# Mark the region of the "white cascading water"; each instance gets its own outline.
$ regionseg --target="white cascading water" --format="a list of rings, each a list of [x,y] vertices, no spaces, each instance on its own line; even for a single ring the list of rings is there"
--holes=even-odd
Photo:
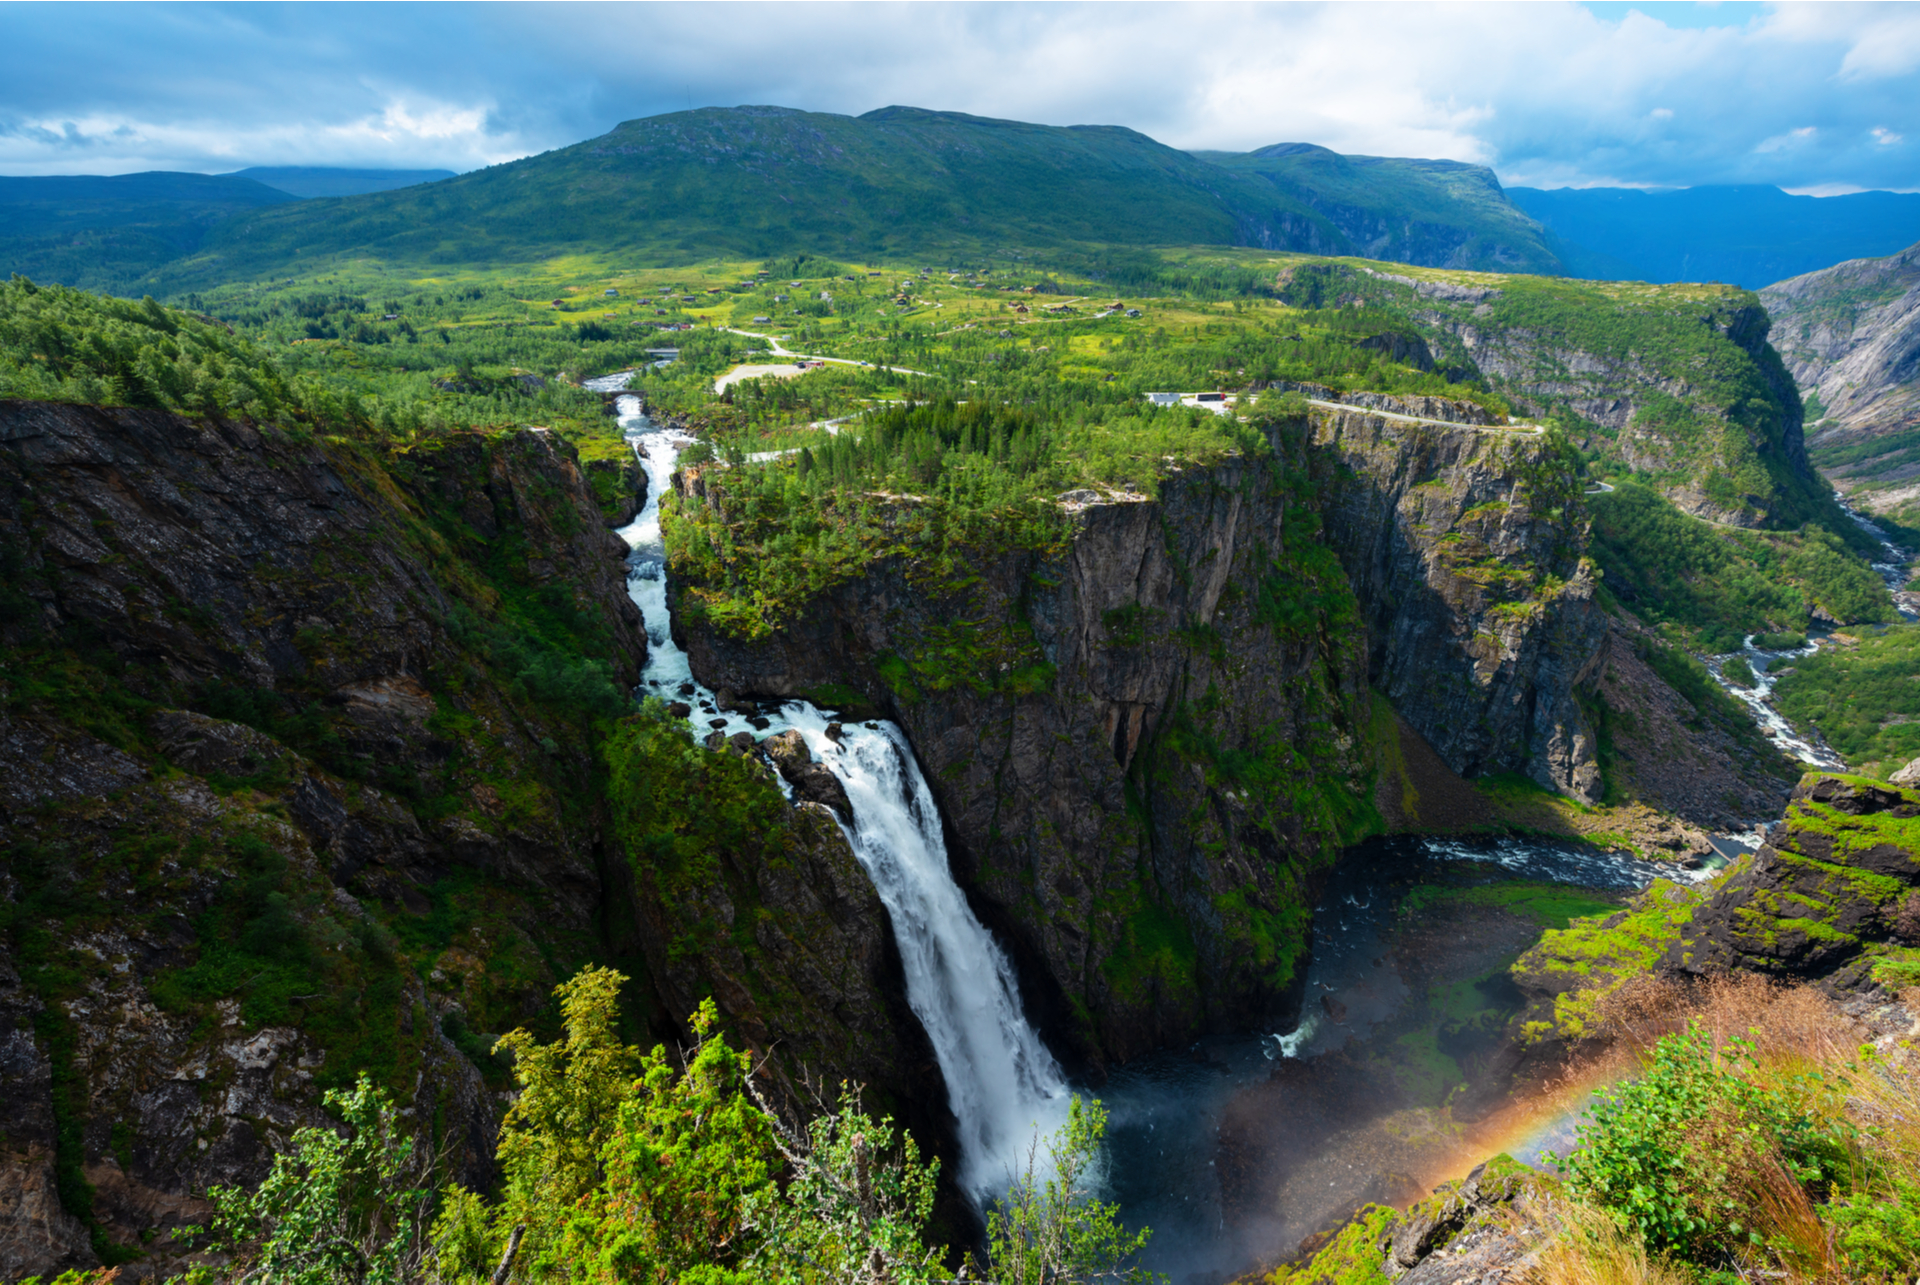
[[[961,1146],[961,1186],[980,1200],[1004,1191],[1012,1174],[1024,1168],[1034,1144],[1064,1123],[1070,1098],[1061,1070],[1024,1016],[1010,962],[971,910],[949,871],[938,809],[902,732],[890,723],[844,724],[837,741],[828,736],[829,717],[807,702],[790,702],[758,728],[744,715],[718,710],[712,693],[693,680],[688,659],[671,637],[659,503],[686,438],[652,426],[635,397],[618,398],[619,420],[649,477],[646,507],[621,534],[632,550],[629,592],[642,612],[651,646],[640,693],[689,703],[696,731],[751,732],[757,737],[793,727],[843,785],[854,815],[847,837],[889,913],[904,966],[909,1003],[929,1034],[946,1082]],[[624,376],[609,377],[607,392],[624,386]]]
[[[1740,651],[1705,658],[1710,675],[1726,692],[1749,710],[1758,726],[1786,753],[1816,768],[1839,769],[1846,767],[1844,758],[1830,748],[1816,732],[1802,733],[1774,708],[1771,697],[1778,677],[1771,670],[1777,665],[1813,655],[1821,646],[1820,638],[1809,639],[1805,647],[1797,649],[1763,649],[1755,646],[1755,635],[1748,635]],[[1893,544],[1882,529],[1851,507],[1843,498],[1837,502],[1852,520],[1881,544],[1882,558],[1870,564],[1887,585],[1902,620],[1915,621],[1914,596],[1905,590],[1911,558],[1907,551]],[[1751,686],[1740,685],[1726,678],[1722,667],[1736,655],[1746,662],[1755,679]]]

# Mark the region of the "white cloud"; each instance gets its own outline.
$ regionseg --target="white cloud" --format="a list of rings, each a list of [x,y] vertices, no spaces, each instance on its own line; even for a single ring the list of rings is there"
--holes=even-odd
[[[1760,153],[1775,152],[1812,141],[1818,134],[1817,126],[1804,126],[1765,139],[1754,146],[1754,151]]]
[[[1180,148],[1244,149],[1290,140],[1356,153],[1444,157],[1493,165],[1506,181],[1558,185],[1673,186],[1704,182],[1910,186],[1896,143],[1920,127],[1920,6],[1779,4],[1742,23],[1675,28],[1637,9],[1608,20],[1577,4],[792,4],[553,5],[135,6],[83,25],[64,7],[9,9],[10,75],[0,87],[0,168],[15,173],[227,168],[276,163],[479,166],[597,135],[621,120],[694,106],[769,103],[850,114],[901,103],[1058,124],[1124,124]]]

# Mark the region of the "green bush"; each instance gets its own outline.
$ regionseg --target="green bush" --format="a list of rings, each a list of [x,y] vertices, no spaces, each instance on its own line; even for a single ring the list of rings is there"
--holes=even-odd
[[[1850,1158],[1846,1135],[1811,1111],[1803,1097],[1761,1076],[1752,1043],[1735,1038],[1716,1049],[1710,1035],[1696,1024],[1657,1043],[1644,1076],[1600,1091],[1564,1168],[1570,1190],[1637,1229],[1650,1249],[1714,1267],[1736,1254],[1765,1246],[1755,1211],[1776,1171],[1821,1198],[1846,1174]]]

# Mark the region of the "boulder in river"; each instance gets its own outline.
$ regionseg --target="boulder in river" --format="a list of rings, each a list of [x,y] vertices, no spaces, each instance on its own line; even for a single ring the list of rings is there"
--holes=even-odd
[[[789,783],[800,800],[819,803],[833,809],[844,820],[852,820],[851,807],[842,784],[825,765],[815,761],[801,733],[796,729],[789,729],[766,739],[761,744],[774,766]]]

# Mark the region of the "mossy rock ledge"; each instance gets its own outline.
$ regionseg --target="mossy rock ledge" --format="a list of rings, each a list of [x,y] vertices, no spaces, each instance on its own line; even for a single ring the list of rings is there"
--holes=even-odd
[[[1363,1206],[1337,1228],[1304,1241],[1298,1259],[1258,1279],[1264,1285],[1435,1285],[1524,1278],[1550,1233],[1536,1211],[1559,1190],[1557,1180],[1501,1155],[1482,1163],[1462,1180],[1444,1183],[1428,1198],[1401,1212],[1376,1204]]]
[[[1735,869],[1709,900],[1700,906],[1660,962],[1661,969],[1693,976],[1740,970],[1817,983],[1835,993],[1911,985],[1920,925],[1920,792],[1861,777],[1816,772],[1805,777],[1792,793],[1784,819],[1770,830],[1762,847]]]

